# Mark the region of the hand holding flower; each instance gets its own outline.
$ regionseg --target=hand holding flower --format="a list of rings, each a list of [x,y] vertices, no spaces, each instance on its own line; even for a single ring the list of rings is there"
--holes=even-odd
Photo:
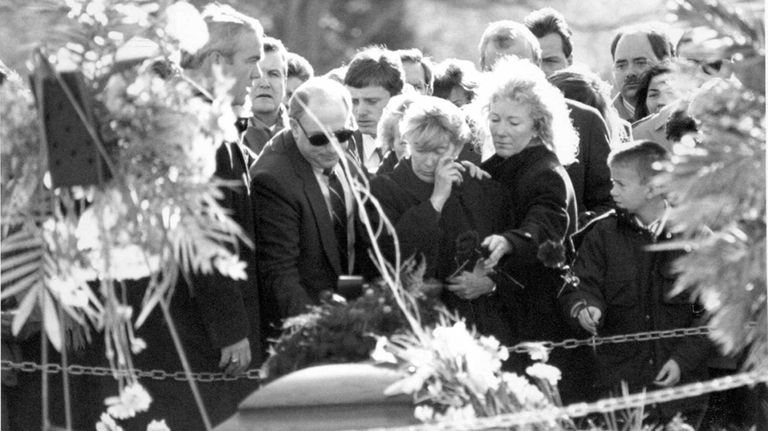
[[[483,259],[478,259],[472,272],[463,271],[458,275],[448,280],[448,289],[461,298],[468,300],[472,300],[484,295],[491,293],[495,287],[495,283],[488,276],[489,272],[485,267]]]

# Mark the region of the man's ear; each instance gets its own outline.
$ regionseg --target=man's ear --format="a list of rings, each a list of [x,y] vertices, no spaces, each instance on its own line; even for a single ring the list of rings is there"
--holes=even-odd
[[[293,117],[289,117],[289,128],[291,132],[291,133],[295,140],[298,140],[300,132],[299,126],[297,122]]]
[[[572,55],[569,55],[566,60],[567,60],[567,62],[569,66],[573,64],[573,59]]]
[[[208,61],[212,64],[220,65],[224,61],[224,57],[221,53],[220,51],[216,50],[211,52],[208,56]]]
[[[651,200],[655,198],[660,197],[664,198],[666,196],[667,190],[661,182],[654,178],[650,178],[646,186],[646,199]]]

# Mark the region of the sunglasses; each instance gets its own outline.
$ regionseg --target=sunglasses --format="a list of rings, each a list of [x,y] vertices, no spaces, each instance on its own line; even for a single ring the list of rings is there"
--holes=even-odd
[[[299,120],[296,120],[296,122],[312,146],[316,146],[318,147],[326,145],[329,143],[328,137],[325,133],[321,132],[311,135],[308,134]],[[337,131],[333,132],[334,137],[335,136],[339,143],[345,143],[351,138],[355,131],[345,129]]]

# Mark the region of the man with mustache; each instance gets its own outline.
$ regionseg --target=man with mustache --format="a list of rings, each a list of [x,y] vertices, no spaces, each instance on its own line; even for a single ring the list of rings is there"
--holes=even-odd
[[[258,62],[262,74],[251,82],[250,95],[253,116],[248,120],[248,126],[244,138],[244,142],[254,153],[259,154],[268,141],[288,124],[287,112],[282,102],[285,96],[288,68],[287,51],[280,40],[267,36],[264,40],[264,57]]]
[[[675,55],[673,46],[669,36],[659,29],[649,24],[641,24],[636,26],[626,27],[619,29],[610,46],[613,62],[613,74],[615,86],[618,92],[613,104],[622,119],[632,121],[634,114],[634,108],[636,101],[636,95],[639,84],[639,79],[643,72]]]

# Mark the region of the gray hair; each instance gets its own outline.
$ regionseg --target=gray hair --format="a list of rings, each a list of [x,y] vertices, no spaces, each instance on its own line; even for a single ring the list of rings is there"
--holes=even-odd
[[[242,35],[251,32],[262,38],[264,37],[264,29],[258,20],[241,13],[230,6],[213,3],[205,6],[202,15],[208,27],[209,38],[205,45],[195,53],[182,53],[181,67],[190,70],[195,70],[201,67],[206,58],[212,53],[217,52],[231,62],[239,47],[238,40]]]

